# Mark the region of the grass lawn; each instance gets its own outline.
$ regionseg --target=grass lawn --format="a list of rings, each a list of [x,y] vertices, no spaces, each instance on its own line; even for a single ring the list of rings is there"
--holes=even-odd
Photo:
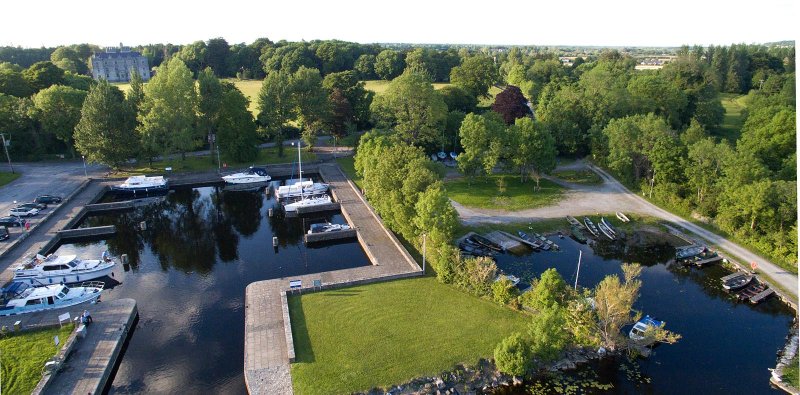
[[[514,211],[545,206],[556,203],[561,197],[562,188],[555,183],[542,179],[540,183],[541,189],[534,192],[535,183],[532,179],[522,183],[517,175],[505,175],[506,191],[501,194],[498,190],[498,181],[503,175],[495,175],[477,178],[470,182],[466,177],[446,181],[447,194],[450,198],[465,206],[490,209],[500,209],[510,211]]]
[[[249,106],[248,108],[255,117],[257,114],[257,102],[258,94],[261,88],[263,80],[241,80],[232,78],[225,80],[233,83],[245,96],[249,101]]]
[[[594,172],[590,170],[564,170],[560,171],[557,171],[553,173],[554,176],[568,182],[587,185],[594,185],[601,184],[602,180],[599,175]]]
[[[415,377],[436,374],[452,368],[458,363],[475,364],[481,357],[491,357],[498,342],[513,332],[526,330],[529,319],[526,315],[464,293],[451,286],[442,284],[432,277],[423,277],[355,287],[290,297],[289,302],[297,361],[291,367],[294,391],[298,394],[340,394],[399,384]]]
[[[179,158],[153,162],[152,166],[145,161],[141,161],[138,165],[131,167],[121,169],[122,173],[140,174],[144,173],[149,174],[163,174],[165,167],[172,167],[173,172],[186,172],[212,170],[217,168],[216,160],[212,161],[211,156],[205,155],[203,156],[187,156],[184,161]],[[284,163],[292,163],[296,162],[296,152],[289,147],[284,147],[284,156],[279,158],[276,146],[269,148],[262,148],[257,159],[253,161],[241,163],[222,159],[223,164],[227,163],[228,167],[233,169],[256,165]],[[304,162],[311,162],[316,160],[316,154],[306,151],[302,151],[302,157]]]
[[[720,137],[727,139],[731,142],[735,142],[738,138],[744,121],[742,111],[746,106],[744,102],[746,95],[727,93],[721,93],[721,102],[725,110],[725,113],[722,125],[720,127]]]
[[[798,373],[799,368],[798,365],[798,356],[795,356],[790,365],[784,370],[782,379],[789,382],[793,386],[796,388],[800,388],[800,377]]]
[[[381,94],[387,89],[388,85],[391,81],[381,80],[365,80],[365,89],[375,92],[377,94]],[[440,89],[451,84],[447,83],[433,83],[434,89]]]
[[[58,335],[63,345],[73,328],[73,325],[65,325],[62,329],[56,328],[25,332],[0,337],[0,347],[2,351],[0,363],[2,367],[2,389],[4,393],[15,394],[31,393],[41,378],[41,374],[46,361],[57,353],[57,349],[54,343],[54,336]]]
[[[21,176],[21,174],[17,172],[13,173],[5,172],[0,172],[0,187],[5,185],[15,180]]]
[[[356,175],[356,171],[354,167],[354,157],[350,156],[350,157],[337,158],[336,161],[339,165],[342,170],[348,178],[354,182],[358,188],[363,188],[361,183],[362,179]]]

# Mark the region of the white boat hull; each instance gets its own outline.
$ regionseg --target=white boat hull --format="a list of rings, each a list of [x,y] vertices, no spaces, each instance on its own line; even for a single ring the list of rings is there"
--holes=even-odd
[[[113,277],[113,271],[116,265],[112,264],[94,270],[77,273],[54,273],[45,275],[39,274],[31,276],[23,274],[19,272],[15,273],[13,281],[22,282],[35,286],[44,285],[77,283],[97,279],[106,276]]]
[[[73,306],[89,302],[92,303],[98,301],[101,295],[102,288],[87,288],[84,294],[78,297],[72,298],[59,303],[51,304],[40,304],[17,307],[6,307],[0,308],[0,316],[7,316],[31,313],[56,309]]]

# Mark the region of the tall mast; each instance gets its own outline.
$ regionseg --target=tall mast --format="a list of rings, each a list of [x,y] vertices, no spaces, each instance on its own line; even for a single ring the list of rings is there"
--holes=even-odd
[[[581,262],[582,252],[583,251],[579,250],[579,257],[577,271],[575,280],[575,284],[574,288],[577,289],[579,275]]]
[[[304,188],[302,178],[302,167],[301,152],[300,148],[301,140],[298,140],[298,153],[299,173],[299,183],[301,190],[301,200],[304,200]]]

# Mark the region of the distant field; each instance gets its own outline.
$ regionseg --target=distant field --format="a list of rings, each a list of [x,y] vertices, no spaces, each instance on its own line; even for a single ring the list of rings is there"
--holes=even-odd
[[[739,138],[740,132],[744,119],[742,112],[746,107],[745,101],[746,95],[727,93],[721,93],[721,102],[725,110],[725,115],[720,130],[720,136],[727,139],[732,142],[734,142]]]
[[[387,88],[390,81],[382,80],[369,80],[363,81],[365,84],[365,89],[372,91],[378,94],[383,93]],[[433,83],[434,88],[438,90],[451,84],[447,83]]]
[[[257,116],[257,102],[258,94],[262,85],[262,80],[247,80],[229,79],[225,79],[228,81],[233,83],[248,99],[250,103],[248,108],[254,116]]]
[[[506,175],[494,174],[486,177],[481,177],[471,180],[465,177],[449,180],[445,182],[448,196],[453,200],[467,207],[516,211],[546,206],[557,202],[561,197],[563,188],[552,182],[544,179],[540,181],[541,190],[534,192],[535,182],[531,179],[524,183],[520,182],[520,178],[515,175]],[[505,180],[505,191],[501,193],[498,183],[501,178]]]

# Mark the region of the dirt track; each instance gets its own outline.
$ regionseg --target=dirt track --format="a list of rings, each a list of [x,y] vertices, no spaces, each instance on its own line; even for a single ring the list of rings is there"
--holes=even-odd
[[[796,299],[798,295],[798,276],[781,268],[758,255],[718,235],[708,231],[652,204],[629,190],[603,170],[582,161],[578,161],[558,169],[574,169],[589,168],[601,176],[603,183],[599,185],[582,185],[567,183],[550,177],[550,180],[568,188],[565,196],[557,205],[513,212],[497,210],[467,208],[456,202],[451,201],[463,222],[467,224],[484,223],[497,223],[533,221],[556,218],[562,218],[567,215],[579,216],[620,211],[656,217],[673,223],[714,245],[726,251],[743,263],[757,262],[759,271],[769,277],[790,293]]]

